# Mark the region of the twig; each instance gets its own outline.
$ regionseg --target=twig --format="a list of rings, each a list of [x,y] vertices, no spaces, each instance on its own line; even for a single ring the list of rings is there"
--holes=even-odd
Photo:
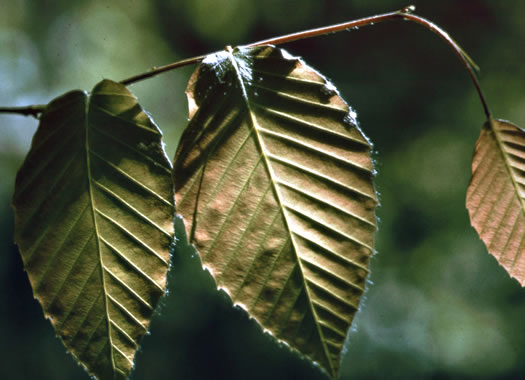
[[[13,107],[0,107],[0,113],[12,113],[19,114],[27,116],[32,116],[38,119],[38,115],[44,111],[46,107],[46,105],[29,105],[31,106]]]
[[[474,62],[454,40],[442,29],[432,22],[420,16],[413,14],[415,10],[415,6],[409,6],[397,11],[373,16],[338,24],[304,31],[273,38],[262,40],[244,46],[251,47],[271,44],[276,45],[338,32],[345,30],[351,30],[385,21],[400,19],[414,22],[424,26],[437,34],[451,47],[462,62],[468,72],[480,98],[486,117],[490,120],[491,114],[477,78],[475,72],[478,68]],[[164,66],[152,68],[150,71],[133,76],[119,82],[124,85],[129,85],[150,78],[159,74],[185,66],[201,62],[207,55],[201,55],[172,63]],[[8,112],[36,116],[42,112],[45,106],[30,106],[26,107],[6,107],[0,108],[0,112]]]
[[[475,73],[479,68],[475,63],[455,41],[450,36],[447,32],[432,22],[420,16],[413,14],[415,7],[411,5],[398,11],[369,17],[334,25],[304,31],[264,40],[249,44],[248,46],[257,46],[269,44],[277,45],[299,40],[338,32],[346,30],[351,30],[389,20],[400,19],[414,22],[424,26],[438,35],[452,48],[467,70],[476,89],[480,98],[487,119],[491,119],[491,114]]]
[[[198,56],[190,58],[179,61],[163,66],[153,68],[149,71],[144,73],[139,74],[123,80],[119,82],[126,86],[137,82],[157,75],[178,68],[189,65],[198,63],[202,61],[207,55]]]
[[[453,50],[464,65],[478,93],[485,115],[489,121],[491,118],[491,114],[475,72],[475,70],[479,70],[479,68],[474,62],[454,40],[450,36],[450,35],[438,26],[430,21],[422,17],[413,14],[401,13],[400,15],[406,20],[415,22],[438,34],[442,39],[446,41]]]

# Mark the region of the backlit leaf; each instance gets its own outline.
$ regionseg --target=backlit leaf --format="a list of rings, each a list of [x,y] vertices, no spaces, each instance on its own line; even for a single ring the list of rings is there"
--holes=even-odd
[[[512,123],[500,120],[490,120],[484,126],[477,142],[472,167],[473,175],[467,191],[466,205],[469,212],[471,223],[476,230],[489,251],[507,271],[510,275],[518,280],[523,287],[525,284],[525,131]]]
[[[91,374],[101,379],[123,379],[128,377],[140,339],[147,331],[154,308],[165,291],[170,256],[169,249],[173,234],[173,190],[170,165],[163,149],[160,131],[125,87],[108,79],[97,85],[90,94],[80,91],[72,91],[52,101],[43,113],[29,153],[17,176],[14,198],[16,239],[34,294],[66,347]]]
[[[371,146],[356,125],[355,114],[342,99],[333,85],[299,59],[280,49],[267,46],[256,48],[236,48],[208,56],[192,76],[187,90],[190,106],[190,122],[183,135],[176,155],[174,173],[177,207],[184,219],[189,240],[200,254],[203,264],[236,304],[243,308],[271,334],[316,362],[333,377],[337,376],[344,341],[364,290],[376,227],[375,210],[377,203],[373,182],[374,171],[370,155]]]

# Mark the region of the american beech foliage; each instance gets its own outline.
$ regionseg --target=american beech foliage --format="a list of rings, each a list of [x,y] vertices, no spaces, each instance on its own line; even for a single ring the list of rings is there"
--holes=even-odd
[[[101,379],[126,379],[133,366],[133,359],[141,337],[146,333],[154,309],[166,289],[166,277],[169,266],[169,249],[173,235],[173,188],[171,178],[171,165],[163,150],[160,131],[138,104],[136,98],[121,84],[106,80],[96,86],[90,94],[82,91],[72,91],[52,101],[43,113],[29,153],[17,176],[13,203],[15,210],[15,236],[34,294],[65,346],[90,374]]]
[[[492,254],[511,276],[517,279],[521,285],[525,287],[525,131],[517,126],[507,121],[491,119],[484,124],[480,137],[477,142],[472,166],[473,176],[467,191],[467,198],[466,203],[472,224],[487,247],[488,251]]]
[[[228,293],[234,304],[241,306],[271,334],[316,362],[333,377],[337,376],[342,348],[365,286],[376,227],[375,210],[377,199],[373,184],[374,171],[370,154],[371,145],[358,128],[354,112],[342,99],[333,85],[301,60],[280,49],[265,46],[227,50],[207,57],[191,77],[187,91],[191,120],[180,141],[174,165],[177,210],[183,216],[189,241],[196,247],[204,265],[216,280],[217,286]]]
[[[341,97],[334,85],[299,58],[261,41],[256,47],[227,48],[220,52],[175,63],[169,69],[203,60],[192,75],[187,88],[190,121],[182,136],[172,166],[165,153],[160,130],[124,85],[105,79],[89,93],[75,90],[56,98],[44,108],[29,152],[17,175],[13,201],[15,213],[15,237],[34,295],[67,349],[92,376],[103,380],[128,379],[141,338],[146,333],[156,305],[165,292],[174,235],[175,204],[185,223],[186,235],[218,286],[228,294],[234,304],[244,309],[264,330],[316,364],[332,378],[337,378],[345,340],[365,289],[370,256],[374,253],[377,197],[373,182],[375,172],[370,155],[371,144],[357,125],[356,113]],[[466,203],[472,224],[489,251],[508,272],[525,287],[525,131],[509,122],[492,119],[468,57],[446,33],[423,18],[411,14],[413,6],[374,18],[380,20],[402,17],[425,25],[451,44],[468,69],[482,101],[488,120],[476,145]],[[122,82],[128,84],[161,72],[140,74]],[[39,105],[17,111],[23,114],[38,114]],[[366,25],[374,17],[356,22]]]

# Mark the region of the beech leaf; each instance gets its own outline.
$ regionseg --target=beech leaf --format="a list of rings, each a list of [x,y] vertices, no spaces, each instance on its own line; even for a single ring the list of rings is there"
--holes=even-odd
[[[517,126],[507,121],[499,120],[489,120],[483,127],[480,137],[477,142],[472,167],[473,175],[467,190],[466,205],[469,212],[471,223],[490,252],[510,275],[519,281],[521,285],[525,287],[525,131]]]
[[[320,74],[282,49],[263,47],[229,49],[207,57],[193,74],[187,89],[191,120],[181,139],[175,158],[174,169],[177,208],[184,220],[188,237],[199,253],[204,267],[210,271],[218,286],[230,296],[234,304],[243,308],[268,332],[320,365],[333,378],[337,377],[343,344],[365,288],[369,259],[373,252],[377,199],[373,184],[374,170],[370,155],[371,145],[356,124],[355,113],[340,97],[335,87]]]
[[[29,153],[17,175],[14,198],[15,220],[15,237],[35,296],[68,350],[90,373],[100,379],[125,379],[129,375],[140,339],[146,332],[154,309],[165,290],[170,257],[169,249],[173,235],[173,190],[170,164],[163,149],[160,131],[140,106],[134,96],[122,85],[105,79],[95,87],[91,93],[72,91],[52,101],[43,113]]]

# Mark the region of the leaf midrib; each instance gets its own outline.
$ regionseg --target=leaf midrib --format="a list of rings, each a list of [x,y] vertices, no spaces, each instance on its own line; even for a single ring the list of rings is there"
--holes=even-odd
[[[507,170],[511,179],[514,190],[517,197],[521,206],[521,213],[522,217],[525,217],[525,201],[520,195],[519,187],[515,178],[512,164],[510,162],[507,156],[508,154],[505,149],[504,143],[500,136],[500,130],[496,127],[495,123],[501,124],[502,122],[494,119],[490,119],[489,124],[493,132],[498,146],[504,161]],[[521,254],[517,254],[514,258],[510,267],[510,269],[513,269],[519,258]]]
[[[336,378],[336,372],[329,353],[320,324],[318,322],[319,318],[311,301],[312,297],[310,293],[310,289],[304,276],[305,272],[300,258],[298,254],[297,246],[294,235],[289,225],[287,214],[280,192],[274,179],[275,175],[266,152],[265,145],[259,130],[257,120],[251,107],[247,89],[241,73],[237,63],[236,58],[231,50],[227,50],[231,62],[242,91],[242,97],[244,100],[250,116],[251,124],[255,132],[257,144],[264,160],[273,189],[283,216],[285,226],[289,236],[301,273],[301,277],[303,281],[303,286],[307,295],[308,303],[311,311],[314,317],[314,322],[319,335],[325,357],[330,367],[331,377]]]
[[[105,277],[103,269],[105,267],[102,256],[100,236],[97,220],[94,194],[93,189],[93,181],[91,170],[91,166],[89,140],[89,131],[90,127],[89,116],[92,98],[93,94],[92,93],[87,96],[85,108],[84,129],[85,127],[85,148],[86,168],[88,180],[89,199],[91,208],[92,219],[95,232],[97,250],[101,275],[102,287],[104,295],[104,304],[105,314],[110,350],[110,355],[113,373],[114,375],[116,371],[122,372],[116,365],[114,359],[114,345],[112,339],[111,328],[111,319],[109,315],[108,294],[105,281]]]

